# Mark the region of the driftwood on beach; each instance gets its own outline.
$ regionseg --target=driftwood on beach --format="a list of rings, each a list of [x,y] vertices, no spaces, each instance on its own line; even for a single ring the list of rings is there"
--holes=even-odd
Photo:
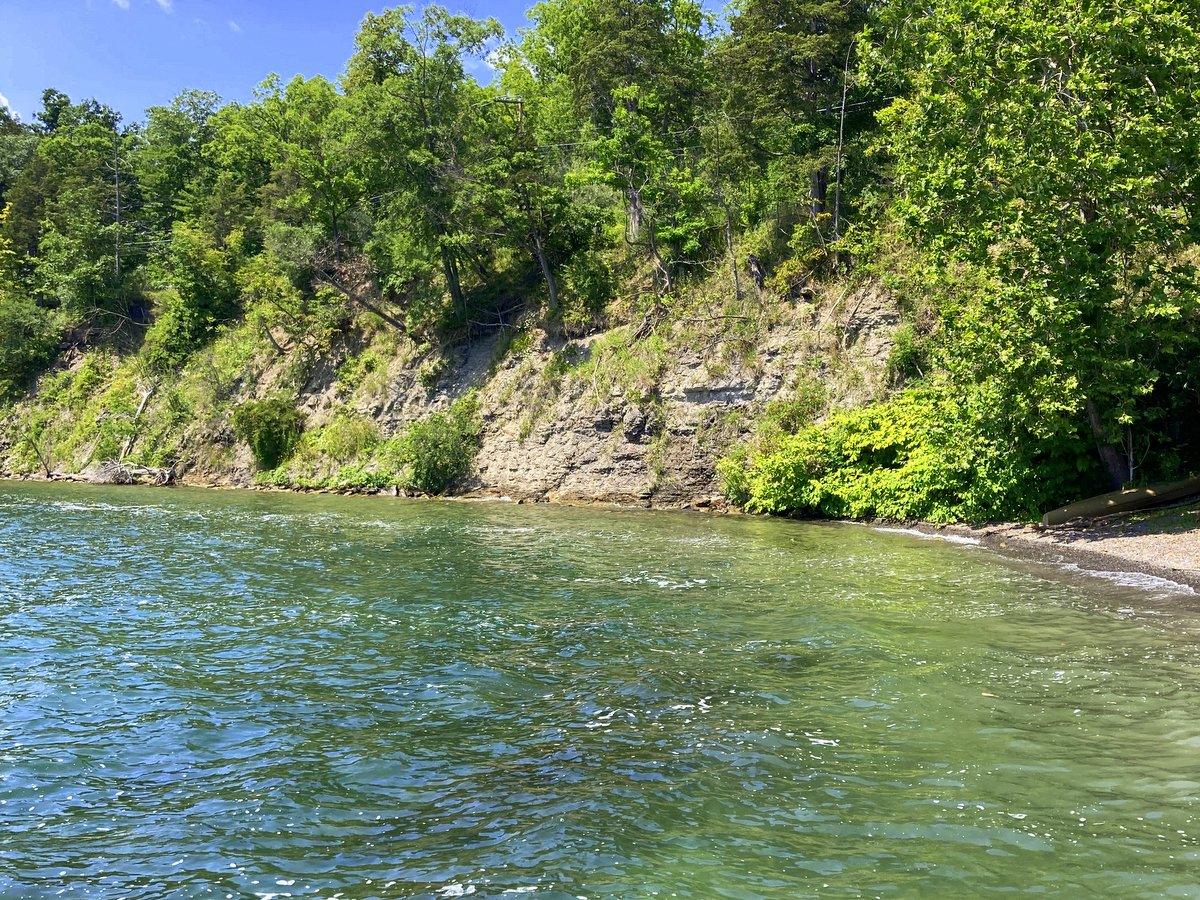
[[[148,484],[158,486],[173,484],[176,479],[175,467],[156,468],[130,464],[110,459],[101,463],[89,480],[95,484],[129,485],[136,484]]]
[[[1046,513],[1042,519],[1042,526],[1047,527],[1060,525],[1074,519],[1103,516],[1134,511],[1200,494],[1200,477],[1192,477],[1178,481],[1150,486],[1124,489],[1085,499]]]

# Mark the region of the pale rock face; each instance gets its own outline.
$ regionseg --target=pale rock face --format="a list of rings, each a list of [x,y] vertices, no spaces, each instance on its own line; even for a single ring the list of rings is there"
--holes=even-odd
[[[594,335],[564,344],[537,333],[524,353],[497,361],[494,340],[479,341],[450,350],[437,378],[420,378],[420,359],[400,356],[390,363],[382,389],[369,396],[341,397],[336,384],[337,359],[320,362],[304,387],[302,404],[315,428],[344,403],[376,421],[384,437],[398,433],[410,422],[437,411],[472,389],[478,391],[484,430],[474,476],[462,487],[470,493],[534,501],[706,507],[722,505],[715,473],[716,461],[733,445],[749,437],[754,418],[772,399],[788,396],[800,376],[820,379],[838,405],[857,405],[877,397],[897,317],[890,296],[869,285],[820,305],[802,304],[777,309],[774,323],[755,337],[755,352],[744,359],[724,341],[706,344],[673,337],[657,378],[633,391],[577,375],[547,379],[544,374],[556,351],[568,353],[573,362],[586,363],[605,335]],[[208,470],[194,465],[187,477],[196,481],[246,484],[252,477],[249,455],[239,446],[234,464]],[[271,393],[273,373],[269,368],[247,393],[259,396]],[[196,433],[188,441],[196,446],[218,436]]]

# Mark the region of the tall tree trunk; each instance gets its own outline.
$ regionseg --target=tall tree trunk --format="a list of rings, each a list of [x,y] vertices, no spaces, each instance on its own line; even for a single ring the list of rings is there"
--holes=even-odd
[[[661,255],[657,242],[654,223],[647,216],[641,200],[640,191],[631,185],[627,190],[630,223],[637,222],[641,225],[645,225],[647,237],[645,244],[654,262],[660,278],[660,294],[670,294],[673,290],[673,280],[669,268]],[[632,232],[627,238],[629,244],[636,244],[641,243]]]
[[[442,260],[444,276],[456,310],[460,312],[465,311],[466,306],[459,275],[457,261],[451,249],[446,246],[443,240],[448,232],[443,223],[439,223],[437,227],[437,234],[439,238],[439,252]]]
[[[723,193],[720,198],[725,214],[725,235],[727,251],[731,266],[735,295],[738,299],[742,298],[737,260],[733,241],[731,209]]]
[[[552,321],[557,321],[560,314],[559,297],[556,281],[548,258],[546,254],[539,230],[535,226],[532,233],[535,254],[548,290],[549,300],[549,316]]]
[[[829,173],[828,167],[823,166],[814,170],[810,173],[810,184],[809,203],[810,215],[814,219],[825,211],[828,187]]]
[[[640,193],[636,188],[630,187],[627,192],[628,198],[628,242],[636,245],[640,240],[644,214],[644,210],[641,203]]]
[[[552,321],[557,321],[560,314],[559,294],[556,280],[545,249],[538,217],[535,214],[533,201],[527,188],[523,188],[521,196],[522,200],[522,205],[529,227],[529,232],[532,238],[533,251],[547,287],[549,298],[549,314],[548,318]]]
[[[1090,398],[1086,402],[1086,410],[1090,426],[1096,442],[1098,454],[1108,476],[1111,488],[1118,491],[1124,484],[1129,470],[1128,461],[1121,449],[1109,441],[1102,424],[1099,412],[1094,402]]]

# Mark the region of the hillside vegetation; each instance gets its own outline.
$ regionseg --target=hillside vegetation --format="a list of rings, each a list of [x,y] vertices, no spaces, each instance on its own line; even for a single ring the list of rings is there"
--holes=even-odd
[[[0,111],[0,470],[81,470],[106,460],[217,472],[251,448],[260,482],[446,493],[467,484],[492,419],[521,385],[519,442],[535,437],[562,396],[588,398],[597,433],[612,429],[605,403],[618,389],[628,408],[621,427],[662,481],[671,478],[662,378],[689,353],[714,378],[731,367],[771,375],[772,328],[788,327],[806,367],[780,375],[777,400],[745,406],[754,421],[705,419],[692,439],[720,444],[720,484],[730,501],[758,512],[950,521],[1026,518],[1081,494],[1200,471],[1200,197],[1200,9],[1174,2],[739,0],[717,21],[691,0],[546,0],[519,36],[436,6],[368,14],[340,80],[268,77],[244,106],[192,89],[131,125],[102,103],[47,90],[34,123]],[[874,382],[843,361],[859,327],[846,298],[887,297],[890,355]],[[418,415],[395,385],[440,398]],[[447,369],[456,358],[475,374],[446,391]],[[486,85],[470,76],[486,62],[496,73]]]

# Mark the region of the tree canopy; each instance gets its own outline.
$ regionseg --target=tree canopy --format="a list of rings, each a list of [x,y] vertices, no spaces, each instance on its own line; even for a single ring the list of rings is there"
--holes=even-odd
[[[813,278],[881,278],[898,294],[916,367],[895,366],[894,397],[872,410],[749,452],[731,472],[745,503],[774,511],[967,517],[1025,514],[1072,491],[1195,470],[1200,463],[1200,309],[1198,303],[1200,136],[1200,10],[1166,0],[1019,3],[1014,0],[737,0],[717,19],[694,0],[544,0],[530,10],[531,27],[506,37],[497,21],[404,6],[366,15],[341,79],[267,77],[249,104],[223,104],[213,93],[191,89],[130,125],[104,103],[48,89],[31,124],[0,110],[0,392],[17,395],[52,358],[54,344],[124,338],[143,342],[151,370],[172,371],[228,323],[249,317],[271,336],[317,348],[355,315],[369,315],[421,342],[444,342],[530,314],[556,336],[584,333],[620,316],[654,326],[684,285],[727,272],[733,294],[752,281],[785,303]],[[929,466],[957,467],[961,478],[922,483]]]

